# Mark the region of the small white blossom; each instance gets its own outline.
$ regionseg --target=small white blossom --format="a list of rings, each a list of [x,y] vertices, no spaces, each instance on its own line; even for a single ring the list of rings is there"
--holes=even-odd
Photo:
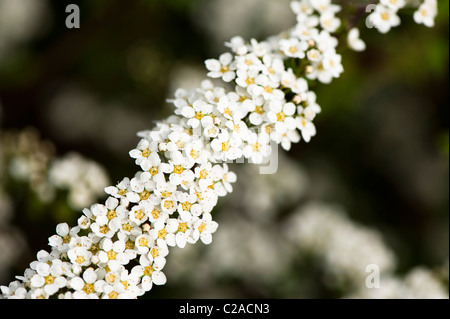
[[[205,244],[211,244],[212,240],[212,233],[213,233],[217,230],[218,226],[218,224],[212,220],[212,215],[208,213],[204,213],[206,214],[203,214],[203,218],[196,221],[193,226],[194,230],[193,235],[194,239],[199,239]]]
[[[391,28],[400,25],[401,22],[399,17],[396,12],[391,9],[381,5],[377,5],[374,12],[369,16],[371,22],[379,31],[379,32],[384,34],[390,32]]]
[[[211,59],[205,61],[206,66],[209,71],[208,76],[212,78],[222,78],[226,82],[230,82],[235,79],[236,75],[234,71],[235,67],[233,64],[233,55],[229,53],[225,53],[220,56],[219,60]]]
[[[422,24],[428,27],[434,27],[435,23],[435,19],[437,14],[437,1],[435,0],[425,0],[414,14],[414,21],[418,24]]]

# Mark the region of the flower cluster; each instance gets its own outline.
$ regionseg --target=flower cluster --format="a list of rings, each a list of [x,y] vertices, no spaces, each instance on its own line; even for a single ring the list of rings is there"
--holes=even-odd
[[[401,25],[401,20],[397,12],[408,4],[408,0],[380,0],[379,4],[375,6],[373,13],[368,18],[371,23],[382,33],[387,33],[394,27]],[[424,0],[414,14],[414,21],[419,24],[423,24],[428,27],[433,27],[435,18],[437,14],[437,0]]]
[[[175,115],[158,123],[154,129],[137,133],[141,139],[137,147],[129,153],[141,170],[132,178],[125,178],[116,185],[104,189],[109,196],[104,204],[96,204],[84,210],[75,227],[71,228],[66,224],[57,225],[57,234],[49,238],[50,253],[42,251],[19,280],[1,289],[4,297],[25,298],[135,298],[142,295],[156,285],[164,284],[166,280],[163,270],[170,247],[184,247],[199,241],[209,245],[218,225],[212,218],[212,211],[219,199],[231,192],[237,175],[230,171],[226,163],[244,158],[255,164],[265,163],[271,156],[271,142],[279,144],[286,150],[302,139],[308,142],[317,134],[313,121],[321,111],[315,93],[310,90],[310,82],[315,81],[328,84],[343,73],[341,55],[337,53],[338,39],[335,34],[343,22],[335,15],[342,9],[328,0],[302,0],[292,2],[291,6],[297,17],[297,25],[286,32],[263,41],[252,39],[249,43],[240,37],[234,37],[226,44],[230,51],[215,59],[205,61],[209,79],[204,81],[200,88],[189,90],[179,89],[170,101],[175,107]],[[362,46],[358,36],[354,31],[349,40],[358,51]]]

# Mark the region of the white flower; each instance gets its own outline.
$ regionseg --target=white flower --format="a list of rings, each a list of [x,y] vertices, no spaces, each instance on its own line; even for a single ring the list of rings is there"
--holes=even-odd
[[[129,262],[127,254],[125,252],[125,242],[118,240],[114,242],[110,238],[106,238],[101,241],[100,246],[101,250],[98,255],[100,262],[107,264],[109,268],[113,271],[119,270],[120,265],[125,265]]]
[[[260,59],[254,54],[250,53],[243,56],[240,56],[236,58],[236,62],[237,70],[244,71],[246,71],[250,69],[260,70],[262,63]]]
[[[214,221],[212,221],[212,217],[210,213],[205,213],[204,215],[203,213],[203,218],[196,221],[193,226],[194,230],[193,235],[194,239],[200,239],[203,243],[208,245],[212,243],[212,233],[213,233],[217,230],[218,226],[218,224]]]
[[[153,241],[147,232],[136,237],[135,242],[135,248],[139,254],[145,254],[149,251],[151,246],[153,245]]]
[[[210,151],[206,149],[203,139],[197,139],[186,145],[185,151],[184,153],[188,160],[197,163],[195,164],[200,164],[208,161],[208,159],[210,156]],[[219,132],[219,130],[217,127],[217,134],[212,134],[212,136],[207,136],[210,137],[216,137]],[[205,129],[206,133],[209,129],[211,129],[216,126],[206,127]],[[214,133],[216,133],[215,130]]]
[[[213,181],[212,165],[209,161],[208,163],[204,163],[199,166],[195,168],[195,177],[200,189],[203,190],[207,189],[209,187],[213,184],[214,180]]]
[[[322,59],[322,55],[320,51],[316,49],[309,49],[307,53],[307,58],[312,62],[318,62]]]
[[[190,142],[191,138],[191,137],[183,127],[176,127],[178,128],[173,130],[168,136],[169,141],[167,144],[167,149],[169,152],[173,152],[183,150],[188,142]]]
[[[129,153],[130,157],[136,159],[136,164],[139,165],[149,157],[152,153],[157,151],[157,143],[153,141],[151,143],[150,141],[146,139],[142,139],[139,143],[136,149],[131,150]]]
[[[68,243],[69,245],[70,239],[71,241],[70,229],[67,223],[62,223],[57,225],[56,230],[57,234],[50,237],[49,240],[49,245],[53,247],[57,248],[58,251],[62,252],[66,252],[69,248]]]
[[[304,14],[311,15],[314,11],[314,9],[310,1],[298,0],[294,0],[296,1],[291,1],[290,6],[292,11],[296,14]]]
[[[384,34],[390,31],[392,27],[396,27],[401,23],[400,19],[395,11],[386,7],[381,5],[377,5],[374,12],[369,16],[370,21],[379,31],[379,32]]]
[[[249,91],[250,95],[255,96],[261,96],[267,101],[274,99],[280,99],[284,98],[284,94],[279,88],[279,82],[274,81],[268,76],[263,74],[259,74],[255,80],[256,86],[250,86]]]
[[[130,189],[130,179],[125,177],[122,181],[115,186],[106,187],[105,190],[106,193],[117,198],[126,198],[126,195]]]
[[[229,120],[233,120],[235,117],[238,110],[238,106],[239,97],[236,93],[232,92],[231,92],[226,95],[221,96],[217,104],[217,109],[225,118]],[[243,114],[242,114],[239,119],[244,118]]]
[[[305,56],[305,52],[308,48],[308,44],[305,42],[295,38],[291,38],[289,39],[281,39],[279,42],[280,49],[286,56],[296,58],[303,59]]]
[[[326,11],[321,15],[320,20],[320,24],[324,30],[325,30],[331,33],[335,32],[341,25],[341,21],[339,18],[335,17],[334,13],[331,11]]]
[[[229,53],[223,53],[219,58],[219,60],[213,59],[206,60],[205,63],[206,67],[209,71],[208,76],[212,78],[222,78],[226,82],[230,82],[235,79],[236,75],[234,71],[235,68],[233,64],[233,55]]]
[[[244,147],[243,154],[245,158],[250,159],[252,163],[257,164],[261,164],[270,156],[271,152],[271,147],[269,144],[270,141],[268,136],[266,134],[262,134],[258,135],[256,132],[251,132],[247,141],[248,145]]]
[[[281,134],[284,134],[286,131],[295,129],[296,127],[295,119],[293,117],[296,111],[296,107],[292,102],[286,103],[282,101],[274,100],[269,104],[270,110],[267,115],[269,122],[275,124],[275,130]]]
[[[258,42],[257,40],[253,39],[251,39],[250,42],[250,51],[258,57],[260,58],[262,57],[272,50],[271,45],[267,42],[266,41]]]
[[[245,107],[249,114],[249,119],[250,123],[256,126],[258,126],[262,124],[264,119],[265,112],[264,105],[265,101],[262,97],[260,98],[252,99],[248,99],[243,102],[242,107]]]
[[[281,75],[284,71],[285,69],[283,60],[281,58],[271,55],[268,54],[263,56],[262,61],[263,59],[262,73],[267,76],[273,81],[279,83],[281,80]]]
[[[141,286],[144,291],[150,291],[153,285],[153,284],[160,285],[164,285],[167,281],[166,277],[162,271],[153,262],[147,255],[142,255],[139,260],[139,265],[135,266],[131,271],[131,273],[139,277],[142,277]]]
[[[234,135],[234,136],[230,134],[228,130],[222,130],[222,132],[211,142],[211,146],[212,150],[216,152],[215,156],[217,160],[227,161],[228,160],[236,160],[242,156],[242,151],[240,147],[242,143],[242,140]]]
[[[64,276],[63,278],[62,261],[58,259],[54,259],[50,264],[46,262],[40,262],[34,266],[37,273],[32,277],[30,283],[31,287],[35,288],[39,288],[43,287],[44,291],[46,295],[50,296],[56,293],[60,289],[66,286],[67,281]]]
[[[102,285],[105,283],[101,281],[97,281],[98,277],[96,272],[92,268],[88,268],[83,273],[82,277],[75,277],[71,279],[69,283],[70,287],[74,290],[73,297],[76,299],[97,299],[98,295],[96,294],[98,290],[102,290]]]
[[[177,186],[183,183],[192,182],[194,179],[194,174],[191,169],[194,165],[196,163],[183,156],[182,152],[172,152],[172,160],[169,160],[170,169],[167,170],[170,172],[169,180],[173,185]]]
[[[319,33],[317,33],[312,36],[313,41],[317,44],[316,45],[317,49],[322,52],[326,52],[332,50],[336,51],[335,50],[339,43],[338,38],[334,37],[328,32],[324,30],[323,30]]]
[[[168,233],[166,236],[166,241],[167,245],[172,246],[177,246],[180,248],[184,248],[191,237],[192,237],[193,231],[192,226],[193,228],[192,222],[183,220],[179,218],[180,219],[172,219],[168,220],[166,230]]]
[[[243,38],[239,36],[235,36],[237,37],[233,37],[230,41],[225,43],[226,46],[232,49],[232,51],[236,53],[238,56],[242,56],[247,54],[248,52],[248,48]]]
[[[425,0],[414,14],[414,21],[418,24],[423,24],[428,27],[433,27],[435,24],[435,20],[437,13],[437,1],[435,0]]]
[[[163,269],[166,263],[166,259],[165,258],[168,254],[169,253],[167,244],[164,239],[160,238],[158,238],[153,242],[153,246],[151,247],[149,252],[147,256],[148,258],[153,264],[157,269]]]
[[[360,52],[365,50],[366,49],[366,45],[364,41],[360,39],[360,33],[359,29],[355,28],[354,28],[349,31],[347,38],[347,43],[348,45],[352,50]]]
[[[91,261],[92,253],[89,251],[84,247],[73,247],[75,248],[68,250],[67,254],[72,264],[74,264],[80,266],[87,266],[89,265]]]
[[[151,155],[148,160],[142,163],[141,167],[144,172],[140,175],[141,182],[147,183],[150,179],[157,183],[165,183],[165,173],[167,174],[171,172],[170,170],[170,166],[165,163],[162,163],[160,158],[158,155],[154,156]]]
[[[256,79],[259,74],[259,68],[258,68],[254,66],[253,67],[242,69],[238,69],[237,72],[237,77],[236,82],[239,86],[243,88],[247,88],[248,91],[251,95],[251,91],[254,86],[256,86]]]
[[[201,205],[204,213],[210,213],[217,204],[218,199],[218,195],[216,194],[215,190],[208,188],[207,189],[202,191],[198,189],[192,189],[191,191],[198,197],[198,201]]]
[[[307,76],[310,79],[317,79],[321,82],[327,84],[331,83],[332,80],[339,77],[343,71],[343,67],[341,62],[342,56],[338,54],[333,50],[328,51],[324,52],[322,61],[318,63],[313,67],[311,71]]]
[[[187,106],[182,109],[182,115],[188,119],[187,124],[194,129],[200,126],[206,127],[209,125],[213,124],[213,120],[211,116],[210,116],[213,111],[213,105],[209,104],[202,100],[196,100],[192,106]]]
[[[166,213],[170,215],[172,214],[176,211],[178,206],[177,199],[178,191],[173,191],[175,192],[164,194],[163,192],[163,197],[161,202],[161,206],[162,212]]]
[[[314,9],[323,14],[328,12],[335,13],[340,11],[340,6],[332,4],[331,1],[332,0],[309,0],[309,1]]]

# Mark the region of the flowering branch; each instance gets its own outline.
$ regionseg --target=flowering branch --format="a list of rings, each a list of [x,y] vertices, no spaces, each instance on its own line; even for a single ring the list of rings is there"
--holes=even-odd
[[[290,30],[261,42],[254,40],[247,42],[237,36],[225,45],[232,51],[222,54],[219,58],[205,61],[209,79],[222,80],[224,86],[215,85],[211,80],[204,81],[200,88],[188,91],[180,88],[169,102],[175,106],[175,115],[157,124],[155,129],[138,133],[142,141],[129,153],[141,170],[132,178],[126,178],[116,185],[104,189],[109,196],[104,204],[94,204],[88,209],[84,209],[77,226],[71,228],[66,224],[58,225],[54,236],[49,238],[51,252],[39,251],[37,258],[19,279],[1,290],[4,298],[136,298],[151,290],[153,286],[167,283],[163,270],[170,247],[183,247],[200,241],[209,245],[218,227],[211,214],[219,199],[232,191],[236,176],[225,163],[244,158],[255,164],[265,163],[271,155],[270,143],[280,144],[285,151],[302,139],[307,143],[316,135],[315,118],[321,111],[315,92],[309,89],[313,81],[329,84],[344,71],[337,49],[339,32],[346,35],[349,47],[361,52],[365,47],[357,29],[345,30],[338,15],[342,6],[332,4],[330,0],[303,0],[292,2],[291,7],[297,17],[297,25]],[[405,4],[403,0],[382,0],[370,17],[374,25],[383,33],[398,24],[396,13]],[[434,11],[436,0],[426,0],[414,17],[417,22],[430,26],[430,18],[435,16]],[[137,265],[132,267],[130,261],[136,261]]]

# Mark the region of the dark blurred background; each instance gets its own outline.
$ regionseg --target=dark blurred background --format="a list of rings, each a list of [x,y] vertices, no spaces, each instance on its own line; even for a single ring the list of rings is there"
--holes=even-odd
[[[226,51],[222,43],[235,35],[262,39],[294,25],[295,19],[286,0],[148,0],[134,1],[104,0],[88,1],[0,0],[0,130],[9,132],[34,127],[43,140],[52,141],[57,156],[75,151],[103,165],[114,183],[126,176],[133,176],[137,168],[127,154],[138,142],[136,131],[153,128],[154,122],[170,115],[174,109],[165,103],[177,87],[196,87],[205,76],[203,61]],[[449,209],[448,42],[448,1],[439,1],[440,8],[435,27],[431,29],[414,24],[411,16],[401,16],[403,24],[386,35],[367,29],[362,30],[362,38],[368,43],[365,53],[345,52],[343,59],[345,74],[330,85],[321,85],[314,88],[324,112],[316,120],[318,135],[310,144],[300,143],[287,154],[288,160],[301,166],[309,181],[301,196],[285,207],[273,208],[279,222],[296,207],[311,200],[342,205],[354,222],[377,229],[397,256],[397,274],[405,273],[417,265],[432,267],[446,263],[449,251],[448,216]],[[12,224],[23,232],[27,247],[2,284],[21,274],[38,250],[45,248],[57,222],[65,222],[74,225],[81,212],[42,214],[33,218],[33,212],[24,212],[23,197],[12,195],[15,209]],[[289,297],[268,286],[261,290],[239,277],[220,275],[215,283],[234,297]],[[172,281],[168,273],[168,284],[151,292],[153,297],[187,297],[208,296],[207,291],[181,280]],[[81,29],[66,29],[67,3],[78,3],[81,11]],[[316,284],[324,287],[312,293],[293,293],[292,297],[329,297],[340,296],[318,277]],[[231,200],[224,200],[216,212],[219,223]],[[43,211],[56,210],[49,205]],[[198,249],[214,249],[214,245]]]

